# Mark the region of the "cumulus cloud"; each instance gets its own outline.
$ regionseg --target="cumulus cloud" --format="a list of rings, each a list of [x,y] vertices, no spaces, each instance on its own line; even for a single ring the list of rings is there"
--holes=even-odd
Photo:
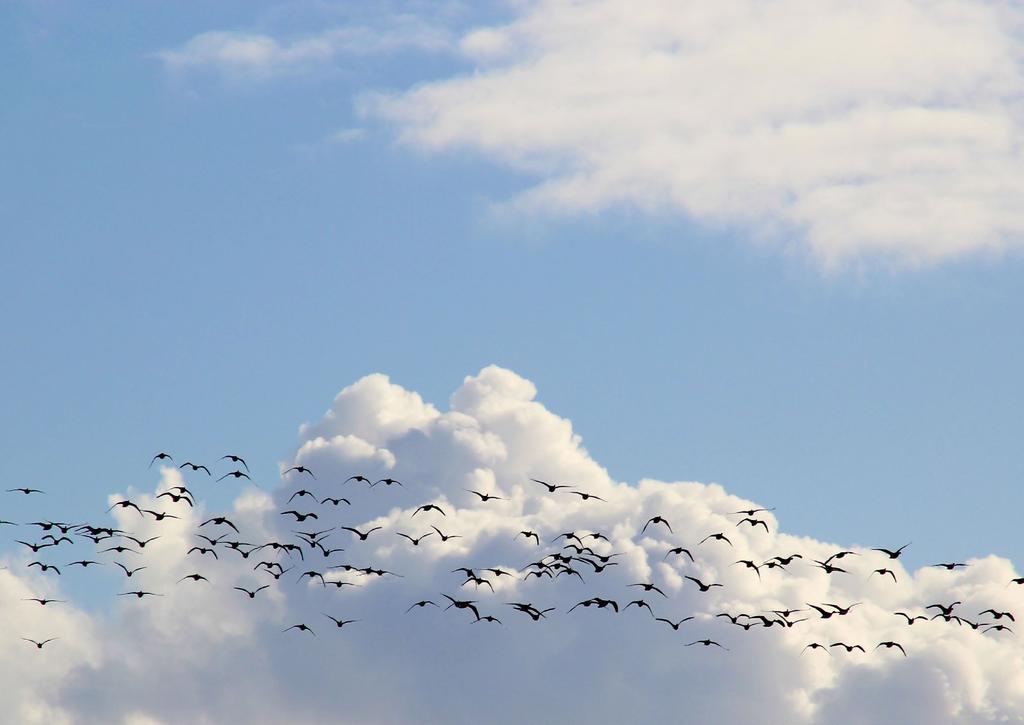
[[[343,389],[322,419],[302,427],[295,455],[281,466],[308,465],[317,478],[291,472],[274,492],[245,489],[228,513],[246,542],[294,541],[294,530],[383,526],[365,541],[335,530],[324,545],[346,549],[328,558],[310,550],[280,582],[252,570],[255,561],[220,547],[220,560],[185,554],[198,524],[214,512],[178,506],[181,519],[157,522],[117,508],[116,524],[140,537],[162,536],[147,546],[143,588],[168,595],[151,601],[118,601],[108,614],[90,613],[73,603],[42,608],[19,601],[29,592],[63,596],[71,583],[24,572],[25,559],[10,555],[0,576],[0,615],[8,632],[61,636],[52,651],[21,651],[11,642],[0,654],[8,707],[0,717],[12,722],[537,722],[634,722],[688,718],[701,722],[828,723],[840,722],[973,723],[1024,719],[1024,649],[1014,636],[938,621],[905,625],[893,611],[923,612],[924,604],[959,600],[968,619],[987,607],[1015,611],[1022,591],[1005,585],[1016,573],[1011,561],[993,555],[972,560],[966,570],[909,570],[877,553],[854,546],[847,573],[829,576],[809,563],[846,547],[785,532],[774,512],[759,514],[770,528],[739,526],[730,512],[756,505],[712,483],[614,480],[590,455],[568,421],[540,404],[533,383],[493,365],[466,379],[442,411],[378,374]],[[519,569],[559,545],[549,541],[566,531],[603,532],[609,540],[590,544],[598,554],[622,554],[600,575],[579,564],[585,582],[571,576],[547,579],[492,576],[495,590],[461,583],[456,567]],[[714,614],[805,607],[805,602],[861,603],[848,616],[744,632]],[[662,618],[694,617],[676,633],[635,606],[619,614],[570,606],[595,594],[625,603],[643,597]],[[277,511],[302,487],[351,500],[334,507],[295,497],[290,507],[319,512],[314,527],[286,524]],[[466,611],[405,608],[423,598],[441,601],[441,592],[470,599],[504,624],[474,623]],[[353,584],[339,589],[297,579],[304,569],[326,571],[330,563],[377,567],[402,575],[376,577],[336,568],[326,578]],[[802,553],[785,572],[762,569],[760,578],[734,561]],[[153,493],[125,492],[145,508],[159,507],[155,494],[182,483],[181,472],[167,468]],[[802,651],[809,641],[860,643],[867,655]],[[525,600],[557,611],[536,623],[503,604]],[[606,499],[585,501],[562,490],[552,495],[529,478],[568,484]],[[267,596],[250,602],[230,586],[271,582]],[[354,474],[400,479],[404,487],[344,482]],[[419,536],[433,527],[460,539],[430,536],[414,547],[396,532]],[[730,648],[727,652],[683,645],[708,636]],[[902,643],[910,656],[872,648],[888,638]],[[645,580],[659,583],[667,597],[626,586]],[[299,621],[314,627],[317,637],[280,631]],[[725,585],[701,594],[685,575]],[[361,620],[339,632],[323,614]],[[727,533],[733,544],[698,541],[718,530]],[[893,569],[898,582],[868,574],[881,565]],[[688,546],[697,561],[665,553],[674,546]],[[541,547],[517,533],[525,528],[540,533]],[[667,518],[673,530],[659,524],[642,528],[656,514]],[[483,503],[466,488],[503,497]],[[194,570],[212,582],[177,581]],[[413,513],[423,503],[435,503],[445,510]]]
[[[1018,249],[1024,239],[1024,127],[1020,6],[980,0],[872,0],[853,4],[836,0],[726,0],[710,3],[546,0],[517,6],[514,20],[465,32],[458,42],[473,71],[392,93],[369,93],[360,100],[363,113],[395,123],[404,142],[431,151],[467,147],[534,177],[537,183],[510,203],[515,207],[571,214],[624,206],[647,212],[680,213],[712,227],[742,227],[758,239],[808,248],[824,266],[877,256],[903,264],[929,263],[972,253]]]

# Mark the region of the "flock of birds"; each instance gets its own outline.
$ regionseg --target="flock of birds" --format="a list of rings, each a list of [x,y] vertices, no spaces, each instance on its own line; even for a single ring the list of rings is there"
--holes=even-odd
[[[241,599],[253,600],[291,571],[295,581],[317,582],[325,588],[358,585],[329,575],[331,571],[343,571],[366,577],[402,577],[382,567],[337,562],[346,549],[333,544],[344,534],[354,543],[386,536],[380,525],[363,529],[348,525],[321,526],[342,504],[351,507],[349,498],[334,495],[339,484],[406,488],[403,482],[390,478],[372,480],[358,473],[332,485],[332,494],[319,494],[305,487],[321,485],[312,469],[296,464],[280,474],[292,490],[279,514],[296,525],[316,523],[310,530],[293,530],[291,540],[248,542],[234,522],[225,515],[211,516],[196,526],[195,544],[184,553],[198,565],[209,558],[234,557],[268,582],[250,587],[233,586]],[[586,581],[620,564],[608,536],[598,531],[539,532],[525,529],[515,534],[544,552],[517,571],[502,567],[458,567],[453,570],[453,591],[407,604],[406,615],[426,608],[467,613],[473,623],[504,624],[495,605],[535,623],[549,618],[557,608],[526,601],[496,602],[494,583],[504,577],[555,581],[563,577]],[[140,538],[133,532],[105,525],[44,519],[22,523],[0,520],[0,525],[36,532],[13,539],[36,557],[25,566],[58,576],[71,567],[112,566],[122,573],[126,582],[145,581],[145,552],[161,535]],[[908,544],[895,549],[873,548],[874,555],[842,549],[819,561],[794,552],[761,561],[738,558],[735,562],[760,580],[764,570],[784,571],[799,559],[821,570],[825,576],[848,575],[849,557],[875,557],[869,577],[898,579],[886,563],[898,560]],[[800,602],[789,608],[750,613],[724,611],[711,615],[747,632],[754,628],[792,628],[810,620],[830,620],[849,616],[860,603]],[[655,610],[670,597],[656,581],[630,582],[620,599],[591,596],[568,607],[566,616],[585,608],[618,614],[633,608],[647,611],[652,621],[678,632],[697,615],[673,619]],[[963,601],[927,603],[919,612],[893,612],[907,626],[935,620],[987,634],[1012,633],[1013,613],[989,607],[971,617],[962,611]],[[107,511],[128,510],[157,523],[181,518],[182,510],[195,507],[195,494],[185,485],[177,485],[155,496],[161,508],[146,508],[127,498],[114,502]],[[420,524],[419,533],[391,532],[415,549],[428,537],[444,543],[463,537],[445,527],[447,513],[437,502],[419,505],[409,517],[408,530]],[[848,653],[882,649],[908,655],[902,643],[893,640],[865,643],[810,641],[803,650]],[[676,545],[665,552],[663,559],[685,557],[694,565],[699,546],[732,547],[727,530],[706,534],[693,546]],[[530,478],[531,484],[543,487],[547,495],[574,495],[600,506],[605,499],[569,485]],[[734,526],[769,531],[768,522],[757,514],[774,509],[753,508],[726,513],[736,517]],[[161,451],[149,462],[177,467],[181,471],[214,479],[209,467],[189,461],[176,465],[171,455]],[[221,457],[233,468],[216,479],[251,479],[247,462],[236,454]],[[81,542],[92,542],[95,556],[69,561],[59,553]],[[676,536],[669,519],[657,514],[646,521],[640,535],[650,530]],[[139,599],[165,596],[169,593],[129,587],[117,596]],[[703,594],[725,585],[686,574],[685,578]],[[320,626],[297,621],[282,631],[315,636]],[[482,507],[505,499],[486,492],[466,488]],[[360,621],[324,613],[328,627],[340,629]],[[684,646],[728,649],[708,636],[691,640]],[[197,571],[182,576],[178,584],[212,583],[204,573]],[[39,651],[57,638],[20,637]],[[25,600],[46,607],[65,601],[37,595]],[[6,492],[26,496],[45,494],[40,489],[19,486]],[[950,571],[970,566],[962,562],[942,562],[932,566]],[[487,598],[466,597],[469,585]],[[1024,585],[1024,576],[1007,584]]]

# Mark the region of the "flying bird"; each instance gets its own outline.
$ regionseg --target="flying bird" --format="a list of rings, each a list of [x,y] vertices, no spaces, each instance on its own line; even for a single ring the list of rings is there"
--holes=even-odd
[[[702,593],[708,592],[711,588],[716,587],[723,587],[723,585],[719,583],[715,583],[707,584],[696,578],[691,576],[685,576],[685,578],[690,580],[694,582],[699,588]]]
[[[892,641],[882,641],[873,649],[877,649],[884,646],[888,649],[896,648],[900,650],[906,658],[907,654],[903,646],[896,642]]]
[[[302,474],[306,474],[310,475],[314,480],[316,477],[312,471],[308,468],[304,466],[300,465],[291,467],[282,472],[282,477],[293,471]]]
[[[543,486],[547,489],[549,493],[555,493],[559,489],[567,489],[572,487],[569,485],[559,485],[551,484],[547,482],[537,479],[531,479],[530,480]]]
[[[269,588],[269,585],[263,585],[253,590],[249,590],[245,588],[238,586],[233,587],[233,589],[240,591],[244,593],[251,599],[255,599],[256,594],[265,589]]]
[[[375,531],[384,528],[381,526],[377,526],[369,529],[364,533],[355,528],[346,526],[342,526],[341,529],[350,531],[358,537],[360,541],[366,541],[368,537],[371,533]]]
[[[45,644],[59,639],[55,637],[47,639],[42,641],[38,641],[28,638],[22,637],[23,641],[29,642],[37,647],[37,649],[41,650]]]
[[[663,524],[672,533],[674,533],[669,522],[660,515],[657,515],[648,519],[641,531],[639,535],[643,535],[650,524]]]
[[[470,489],[463,489],[479,497],[482,502],[486,502],[490,500],[500,500],[502,501],[507,500],[501,497],[493,495],[480,492]]]
[[[241,463],[246,470],[246,471],[250,471],[245,460],[239,456],[231,454],[228,454],[222,457],[218,460],[223,460],[227,459],[236,464]]]
[[[908,542],[908,544],[906,544],[894,551],[883,548],[873,548],[870,550],[880,552],[885,554],[891,559],[895,560],[900,556],[904,549],[908,547],[912,542]]]
[[[164,452],[160,452],[153,457],[148,467],[151,468],[152,464],[158,460],[162,461],[167,459],[173,463],[173,458],[168,454]]]
[[[180,465],[179,468],[180,469],[188,467],[194,472],[201,470],[205,472],[209,476],[211,475],[209,469],[204,465],[196,464],[190,461],[186,461],[186,462]]]

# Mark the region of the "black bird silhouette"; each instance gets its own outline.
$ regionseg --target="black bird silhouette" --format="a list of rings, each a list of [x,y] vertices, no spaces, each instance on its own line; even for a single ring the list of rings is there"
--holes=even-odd
[[[20,540],[15,540],[15,542],[23,545],[31,549],[34,553],[38,553],[41,549],[54,546],[53,542],[43,543],[33,543],[27,542]]]
[[[991,613],[996,620],[1000,620],[1005,617],[1015,622],[1015,618],[1013,614],[1009,612],[997,611],[991,608],[981,611],[978,616],[981,616],[987,613]]]
[[[758,526],[763,526],[767,534],[770,531],[766,522],[762,520],[749,517],[747,517],[737,522],[736,526],[738,527],[744,523],[749,523],[752,528]]]
[[[994,631],[1007,631],[1013,633],[1012,629],[1005,625],[999,624],[990,626],[986,629],[983,630],[983,633],[986,633]]]
[[[191,461],[187,461],[180,465],[179,469],[187,467],[191,468],[193,472],[201,470],[205,472],[208,476],[211,475],[209,469],[204,465],[195,464]]]
[[[439,512],[442,516],[446,516],[446,513],[438,506],[434,504],[426,504],[420,506],[413,512],[412,516],[414,516],[421,511],[426,513],[433,510]]]
[[[341,497],[335,498],[326,496],[318,502],[322,505],[328,503],[337,506],[342,502],[343,502],[351,507],[351,502],[347,498]]]
[[[838,613],[836,611],[828,610],[813,604],[808,603],[807,605],[819,613],[821,619],[828,619],[836,615]]]
[[[442,542],[447,542],[449,539],[464,538],[460,535],[454,535],[452,534],[446,535],[439,529],[435,526],[430,526],[438,535],[441,538]]]
[[[141,570],[147,569],[149,567],[143,566],[132,569],[126,568],[122,563],[114,561],[114,565],[122,569],[127,577],[130,578],[137,572]]]
[[[222,457],[218,460],[223,460],[227,459],[236,464],[241,463],[246,470],[249,471],[246,461],[241,457],[236,455],[228,454]]]
[[[264,589],[269,588],[269,585],[264,585],[259,587],[254,590],[249,590],[245,588],[238,586],[233,587],[233,589],[238,590],[244,593],[251,599],[255,599],[256,594]]]
[[[308,513],[303,513],[293,510],[280,511],[280,515],[290,515],[294,516],[295,521],[299,523],[303,522],[309,519],[319,520],[319,516],[315,513],[312,512]]]
[[[186,552],[186,556],[193,552],[197,552],[202,555],[211,554],[215,557],[214,558],[219,560],[219,557],[216,551],[212,548],[208,548],[196,546],[194,546]]]
[[[947,616],[951,616],[954,607],[963,603],[960,601],[956,601],[948,605],[938,604],[932,604],[927,606],[925,610],[934,608],[939,610],[942,615]]]
[[[303,488],[298,490],[292,494],[286,502],[287,503],[291,503],[292,500],[297,497],[310,497],[316,500],[316,496],[312,492],[308,490]]]
[[[694,619],[693,615],[682,619],[676,622],[674,622],[666,618],[657,617],[654,621],[660,621],[664,622],[670,626],[675,631],[679,631],[680,626],[687,621]]]
[[[153,457],[148,467],[150,468],[155,461],[160,460],[170,460],[173,464],[173,458],[168,454],[164,452],[160,452]]]
[[[312,471],[308,468],[304,466],[300,465],[291,467],[282,472],[282,477],[293,471],[302,474],[306,474],[310,475],[314,480],[316,477]]]
[[[885,554],[891,559],[897,559],[901,554],[903,550],[909,546],[913,542],[909,542],[906,544],[894,551],[883,548],[872,548],[871,550],[880,552]]]
[[[179,578],[179,582],[186,580],[190,580],[194,582],[203,581],[210,582],[206,577],[200,574],[196,573],[192,573],[184,576],[180,579]]]
[[[236,533],[240,533],[236,525],[224,516],[218,516],[208,519],[199,525],[201,527],[209,524],[218,525],[226,525],[233,529]]]
[[[425,538],[429,536],[434,535],[433,532],[428,532],[416,538],[400,532],[396,532],[398,536],[405,538],[411,542],[413,546],[418,546],[420,542]]]
[[[232,477],[236,479],[241,478],[245,478],[251,481],[251,477],[247,473],[240,470],[234,470],[223,475],[217,479],[218,482],[228,477]]]
[[[849,614],[853,607],[858,606],[862,602],[856,602],[846,607],[842,607],[836,604],[826,603],[822,603],[826,606],[832,607],[836,611],[837,615],[841,616],[845,616]]]
[[[900,616],[904,617],[908,625],[913,625],[917,621],[928,621],[927,617],[920,615],[912,616],[906,613],[902,612],[895,612],[893,616]]]
[[[743,515],[749,517],[751,517],[760,512],[767,512],[774,511],[775,507],[770,508],[758,508],[736,511],[730,513],[730,515]]]
[[[601,497],[591,493],[574,490],[569,492],[569,493],[580,496],[583,501],[594,499],[599,501],[606,502],[606,500]]]
[[[896,642],[892,641],[882,641],[874,649],[885,646],[887,649],[898,648],[906,658],[907,654],[903,646]]]
[[[184,500],[190,507],[194,507],[194,503],[190,497],[184,494],[176,494],[168,491],[160,494],[156,497],[157,499],[167,497],[171,499],[173,503],[177,503]]]
[[[539,547],[540,543],[539,537],[537,533],[532,531],[524,530],[519,532],[512,538],[516,539],[521,535],[528,539],[533,538]]]
[[[164,512],[159,512],[152,510],[146,509],[142,509],[143,513],[147,513],[152,515],[155,521],[162,521],[166,519],[178,519],[181,517]]]
[[[754,570],[760,580],[761,576],[759,570],[759,566],[751,560],[738,560],[732,565],[739,564],[743,564],[746,568]]]
[[[860,556],[860,554],[856,552],[852,551],[840,551],[828,557],[823,563],[827,564],[834,560],[838,559],[842,559],[849,555]]]
[[[473,582],[477,588],[482,584],[486,584],[490,588],[493,593],[494,589],[492,584],[489,580],[482,578],[478,576],[469,576],[462,584],[462,586],[470,582]]]
[[[634,605],[640,608],[647,608],[647,609],[653,618],[654,614],[650,606],[644,599],[639,599],[630,601],[623,609],[623,611],[629,607]]]
[[[128,596],[132,595],[139,599],[141,599],[146,596],[165,596],[161,594],[156,594],[151,592],[139,590],[137,591],[131,591],[117,594],[120,596]]]
[[[436,603],[430,600],[422,600],[412,604],[405,612],[406,614],[410,611],[415,608],[423,608],[428,605],[439,607]]]
[[[700,545],[711,539],[716,539],[714,540],[724,541],[732,547],[732,542],[722,532],[710,534],[703,539],[697,544]]]
[[[896,581],[897,583],[897,579],[894,572],[892,570],[885,568],[881,568],[879,569],[873,570],[869,577],[875,574],[883,575],[890,575],[895,584]]]
[[[22,637],[23,640],[31,643],[37,647],[37,649],[41,650],[45,644],[59,639],[55,637],[47,639],[42,641],[38,641],[28,638]]]
[[[861,651],[863,653],[865,652],[864,648],[859,644],[855,645],[851,645],[841,642],[837,642],[830,645],[830,647],[843,647],[847,653],[852,653],[852,651],[856,649]]]
[[[660,515],[657,515],[648,519],[641,531],[639,535],[643,535],[648,527],[652,524],[662,524],[672,533],[674,533],[671,526],[669,522]]]
[[[55,571],[59,575],[61,575],[61,572],[59,568],[53,565],[49,565],[38,561],[33,561],[27,565],[27,568],[30,568],[34,566],[38,566],[42,572],[46,572],[51,570]]]
[[[508,602],[504,604],[511,606],[515,609],[528,615],[535,622],[542,618],[546,618],[546,613],[556,609],[553,607],[547,608],[542,610],[529,603],[513,602]]]
[[[125,546],[121,545],[111,547],[101,550],[100,554],[113,551],[120,554],[123,553],[132,553],[137,555],[141,555],[141,552],[135,550]]]
[[[102,565],[102,563],[97,561],[91,560],[77,560],[79,561],[70,562],[67,566],[81,565],[84,569],[91,565]]]
[[[480,618],[479,610],[475,607],[476,602],[471,600],[458,600],[446,594],[441,594],[451,602],[443,611],[454,607],[457,609],[465,609],[471,611],[477,619]]]
[[[681,547],[676,547],[669,550],[668,551],[663,558],[663,561],[668,558],[669,555],[673,555],[686,554],[690,559],[693,564],[695,562],[694,558],[692,554],[687,548]]]
[[[808,649],[820,649],[831,655],[830,651],[825,646],[821,644],[816,642],[812,642],[806,646],[802,651],[801,654]]]
[[[335,624],[337,628],[341,628],[348,624],[355,623],[361,620],[354,619],[348,620],[336,618],[328,614],[324,613],[324,616],[332,620]]]
[[[326,586],[325,580],[323,575],[321,572],[310,570],[301,574],[296,581],[300,581],[304,578],[314,579],[315,578],[320,578],[322,585]]]
[[[396,484],[403,487],[405,486],[399,481],[392,478],[385,478],[379,480],[375,482],[370,485],[372,487],[380,483],[384,483],[385,485],[389,487]]]
[[[626,586],[633,587],[642,587],[645,592],[649,592],[653,591],[658,593],[667,598],[667,594],[653,583],[649,582],[643,583],[633,583]]]
[[[123,500],[115,503],[108,508],[107,512],[111,511],[115,508],[134,508],[140,515],[143,515],[142,510],[136,504],[129,500]]]
[[[685,578],[690,580],[694,582],[699,588],[701,592],[705,592],[709,591],[712,587],[724,587],[719,583],[704,584],[701,580],[691,576],[685,576]]]
[[[474,619],[474,623],[480,622],[482,621],[492,623],[496,623],[500,625],[502,624],[501,620],[500,620],[492,615],[485,615],[487,616],[480,617],[475,620]]]
[[[307,625],[303,623],[299,623],[291,626],[282,631],[283,634],[293,629],[299,630],[301,632],[307,632],[315,636],[315,632]]]
[[[963,563],[951,562],[946,563],[941,563],[933,564],[932,567],[942,568],[951,571],[957,568],[965,568],[969,566],[969,564]]]
[[[351,476],[343,482],[343,484],[348,482],[354,480],[358,482],[363,482],[367,484],[372,488],[373,482],[366,477],[362,475],[355,475]]]
[[[479,497],[482,502],[486,502],[490,500],[501,500],[503,501],[507,499],[501,497],[489,494],[479,492],[474,490],[468,489],[463,489]]]
[[[841,568],[827,563],[822,561],[814,560],[818,568],[822,568],[827,574],[840,573],[848,573],[847,570]]]
[[[366,541],[368,536],[374,531],[384,528],[381,526],[377,526],[369,529],[364,533],[355,528],[346,526],[342,526],[341,529],[350,531],[358,537],[360,541]]]
[[[546,487],[549,493],[555,493],[559,489],[567,489],[572,487],[569,485],[556,485],[537,479],[531,479],[530,480],[543,486]]]
[[[65,603],[65,600],[60,600],[44,598],[26,598],[22,601],[34,601],[38,603],[43,606],[50,603]]]
[[[141,548],[145,548],[147,544],[162,537],[156,536],[141,540],[133,536],[124,534],[122,538],[129,540],[137,544]]]
[[[728,651],[728,648],[723,647],[720,643],[710,639],[705,639],[701,640],[697,640],[686,645],[687,647],[699,644],[707,647],[713,645]]]

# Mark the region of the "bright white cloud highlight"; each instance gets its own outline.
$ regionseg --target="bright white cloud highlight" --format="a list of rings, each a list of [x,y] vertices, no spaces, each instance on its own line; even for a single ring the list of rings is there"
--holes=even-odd
[[[713,3],[546,0],[517,6],[518,16],[506,24],[478,28],[463,35],[459,47],[474,66],[471,72],[390,94],[368,94],[360,102],[364,113],[394,122],[406,144],[432,151],[468,147],[537,179],[515,202],[516,207],[575,214],[624,205],[647,212],[678,212],[712,227],[740,227],[757,238],[788,246],[806,247],[826,267],[877,256],[901,264],[929,263],[973,253],[1018,249],[1024,239],[1024,114],[1022,110],[1022,9],[1014,4],[976,0],[870,0],[853,4],[836,0],[723,0]]]
[[[1017,574],[1010,561],[994,556],[971,560],[969,568],[952,572],[931,568],[913,571],[862,548],[842,562],[850,574],[829,576],[808,564],[846,547],[779,531],[781,512],[760,514],[771,530],[737,526],[729,512],[752,506],[718,485],[642,480],[634,484],[615,481],[588,453],[569,421],[544,408],[532,383],[503,368],[489,367],[465,381],[442,411],[381,375],[371,375],[342,390],[321,420],[303,427],[292,464],[311,467],[318,478],[293,474],[273,493],[246,488],[226,514],[239,526],[244,542],[294,541],[293,529],[324,529],[333,524],[385,527],[363,543],[341,531],[325,540],[344,549],[328,561],[391,570],[403,578],[364,576],[338,569],[327,577],[359,585],[337,589],[296,581],[304,569],[326,570],[328,560],[312,551],[278,582],[251,569],[269,550],[245,558],[220,546],[220,560],[185,554],[198,524],[215,513],[128,490],[142,507],[171,510],[182,518],[157,523],[128,509],[116,510],[115,524],[141,537],[163,536],[147,546],[137,585],[168,596],[143,602],[119,597],[109,614],[90,614],[73,604],[40,606],[20,599],[43,594],[72,600],[82,571],[58,578],[26,571],[21,551],[7,557],[0,575],[0,615],[8,640],[0,651],[6,722],[200,723],[431,722],[674,722],[684,710],[695,721],[725,723],[980,723],[1024,720],[1024,648],[1016,636],[940,622],[902,623],[893,611],[923,612],[924,604],[961,600],[960,612],[970,620],[987,607],[1024,614],[1024,588],[1006,585]],[[597,553],[622,553],[604,573],[546,580],[494,579],[495,591],[461,584],[454,567],[519,569],[553,547],[549,540],[567,530],[604,532],[610,541],[592,543]],[[744,632],[714,614],[805,607],[805,602],[863,603],[845,617]],[[620,614],[568,607],[595,594],[625,602],[642,597],[664,618],[697,617],[675,632],[634,607]],[[465,611],[403,610],[419,599],[459,593],[505,624],[473,623]],[[804,555],[784,572],[762,569],[762,579],[733,561],[796,553]],[[549,494],[529,477],[568,483],[607,499],[586,502],[564,492]],[[315,506],[305,497],[283,504],[301,487],[351,499],[352,506]],[[800,651],[809,641],[860,643],[868,655]],[[502,604],[524,600],[558,610],[537,624]],[[320,513],[313,526],[294,525],[276,512],[295,507]],[[435,535],[414,547],[395,533],[419,536],[432,526],[464,538],[443,542]],[[355,473],[400,479],[405,487],[341,483]],[[16,639],[20,634],[62,637],[41,653]],[[253,602],[230,587],[264,583],[272,586]],[[721,641],[729,653],[683,645],[703,636]],[[156,493],[181,483],[180,470],[164,469]],[[902,643],[911,656],[871,648],[887,638]],[[313,625],[318,637],[280,632],[298,621]],[[668,597],[627,587],[627,583],[657,581]],[[702,595],[685,575],[726,585]],[[322,614],[363,620],[338,632]],[[735,546],[698,540],[716,531],[725,531]],[[640,531],[655,514],[670,520],[674,534],[659,525]],[[691,548],[697,562],[665,553],[679,545]],[[212,481],[187,477],[200,500]],[[898,582],[868,574],[882,565],[894,569]],[[543,547],[516,536],[522,528],[539,532]],[[482,504],[467,487],[507,498]],[[447,514],[413,511],[427,501],[439,504]],[[128,584],[118,572],[102,571],[117,588]],[[194,570],[212,582],[177,581]]]

